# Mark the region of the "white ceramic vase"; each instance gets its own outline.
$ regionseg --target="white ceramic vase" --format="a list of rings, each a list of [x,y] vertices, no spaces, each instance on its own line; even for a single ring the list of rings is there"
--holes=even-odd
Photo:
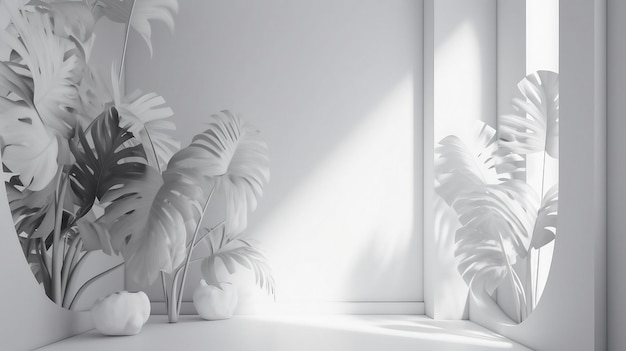
[[[231,318],[238,303],[238,294],[237,289],[232,283],[220,283],[220,286],[211,285],[207,284],[205,280],[201,280],[193,295],[193,301],[197,312],[203,319],[210,320],[218,320]]]
[[[150,302],[146,294],[142,291],[134,293],[125,291],[121,291],[109,295],[96,301],[91,310],[92,319],[95,327],[99,332],[105,335],[135,335],[139,333],[149,317],[150,313]]]

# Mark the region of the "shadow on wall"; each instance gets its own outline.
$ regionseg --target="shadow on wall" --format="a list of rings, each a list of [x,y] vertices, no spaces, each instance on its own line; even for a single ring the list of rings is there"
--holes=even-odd
[[[309,298],[337,300],[421,300],[421,240],[414,235],[415,213],[421,218],[421,200],[413,201],[413,184],[422,173],[413,170],[417,154],[421,165],[421,142],[413,139],[414,119],[421,116],[421,106],[414,106],[415,91],[422,85],[412,81],[421,69],[421,6],[415,1],[397,0],[383,2],[369,0],[336,2],[201,2],[181,5],[175,35],[165,33],[163,28],[155,28],[154,59],[148,62],[148,52],[139,46],[129,48],[127,78],[129,92],[137,86],[163,95],[175,112],[179,138],[185,140],[202,128],[203,117],[227,107],[239,112],[260,129],[270,148],[272,178],[257,212],[251,216],[249,229],[264,245],[279,284],[278,299]],[[375,263],[379,258],[400,269],[392,274]],[[154,288],[154,297],[160,297],[160,291]],[[379,282],[374,292],[372,279]],[[131,36],[131,43],[140,39]]]

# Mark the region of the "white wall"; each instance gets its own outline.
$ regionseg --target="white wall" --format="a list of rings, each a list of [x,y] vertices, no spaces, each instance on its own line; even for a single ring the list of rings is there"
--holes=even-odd
[[[159,27],[154,30],[154,58],[150,60],[147,50],[136,36],[132,36],[127,62],[127,91],[137,88],[162,94],[175,111],[178,135],[186,146],[192,136],[204,129],[202,120],[212,113],[227,108],[241,114],[260,129],[269,144],[271,164],[271,179],[257,210],[251,217],[247,232],[259,240],[273,266],[278,285],[277,302],[345,301],[422,301],[421,170],[422,158],[421,85],[422,2],[413,0],[269,1],[214,0],[198,2],[181,1],[174,35]],[[188,297],[199,278],[196,271],[189,280]],[[151,289],[153,299],[161,299],[161,289]]]
[[[626,42],[623,37],[626,32],[626,3],[622,0],[608,0],[608,31],[607,35],[608,45],[608,77],[607,84],[608,88],[607,105],[608,111],[607,129],[608,133],[607,158],[608,193],[607,212],[608,237],[607,239],[608,257],[607,271],[608,277],[608,350],[615,351],[626,349],[626,334],[623,329],[626,324],[626,275],[623,270],[626,265],[626,256],[623,252],[626,248],[626,216],[624,216],[624,199],[626,199],[626,186],[623,181],[626,177],[626,163],[624,158],[626,154],[626,143],[623,138],[626,131],[626,100],[624,96],[626,89]]]

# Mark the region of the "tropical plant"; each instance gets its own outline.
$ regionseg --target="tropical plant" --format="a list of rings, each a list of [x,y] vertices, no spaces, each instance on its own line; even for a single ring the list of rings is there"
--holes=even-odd
[[[190,145],[182,149],[170,133],[176,128],[171,120],[173,113],[162,97],[154,93],[143,94],[139,91],[126,95],[121,82],[129,31],[134,29],[143,37],[151,51],[151,21],[160,21],[173,29],[173,16],[178,10],[177,0],[112,0],[42,1],[34,0],[24,6],[20,1],[0,3],[8,12],[12,21],[1,36],[11,50],[8,61],[0,61],[0,91],[9,92],[0,98],[0,108],[4,117],[0,122],[3,167],[8,176],[6,187],[14,222],[22,248],[35,276],[51,299],[63,307],[74,308],[79,298],[92,283],[125,263],[128,276],[142,284],[149,284],[161,276],[170,322],[178,319],[184,285],[193,250],[203,241],[211,248],[201,268],[207,282],[217,283],[215,272],[218,258],[232,274],[238,265],[253,270],[260,287],[273,294],[274,282],[266,259],[243,236],[248,212],[254,210],[269,178],[267,148],[258,131],[227,110],[210,116],[208,129],[194,137]],[[110,79],[105,79],[88,62],[95,41],[94,25],[104,17],[127,26],[120,68],[112,67]],[[77,274],[94,251],[121,255],[125,261],[106,270],[77,286]],[[210,231],[204,224],[208,205],[216,191],[225,195],[225,219]]]
[[[524,78],[518,85],[517,95],[513,100],[513,107],[518,113],[500,116],[498,120],[499,132],[480,121],[477,125],[475,138],[468,143],[453,135],[442,139],[436,149],[436,191],[457,214],[460,226],[455,235],[455,253],[460,274],[474,293],[480,296],[492,295],[497,288],[507,281],[512,285],[517,308],[517,320],[522,322],[536,306],[540,296],[537,287],[538,265],[533,265],[534,255],[538,255],[543,247],[555,239],[558,207],[558,184],[554,184],[550,189],[544,189],[546,182],[546,158],[558,158],[558,135],[559,113],[558,74],[547,71],[538,71]],[[542,154],[542,181],[539,189],[535,189],[524,180],[526,169],[526,156],[534,153]]]

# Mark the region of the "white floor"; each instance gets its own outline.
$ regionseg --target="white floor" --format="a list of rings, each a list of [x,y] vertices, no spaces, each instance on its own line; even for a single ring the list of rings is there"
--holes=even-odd
[[[165,316],[153,316],[139,335],[128,337],[105,337],[93,330],[39,349],[43,351],[62,351],[85,350],[91,351],[163,350],[276,351],[304,351],[311,350],[364,351],[375,350],[379,351],[432,350],[441,351],[530,350],[471,322],[465,321],[435,321],[423,316],[239,316],[223,321],[205,321],[196,316],[183,316],[177,324],[168,324]]]

